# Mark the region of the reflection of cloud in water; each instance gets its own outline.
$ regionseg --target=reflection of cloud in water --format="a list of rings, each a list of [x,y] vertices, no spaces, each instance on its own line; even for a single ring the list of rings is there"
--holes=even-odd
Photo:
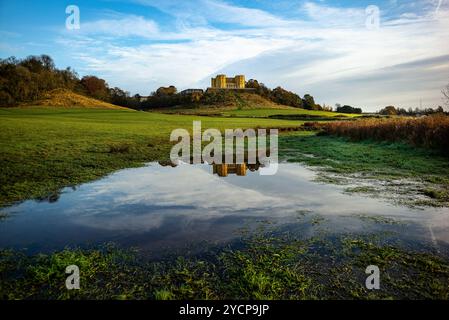
[[[207,165],[183,165],[173,168],[152,164],[147,167],[123,170],[98,181],[82,185],[74,191],[69,189],[54,203],[27,201],[4,211],[15,214],[0,224],[0,245],[12,245],[27,246],[34,244],[53,246],[77,243],[114,241],[147,248],[159,248],[165,245],[179,246],[191,241],[224,241],[233,238],[237,229],[248,225],[255,226],[257,221],[271,219],[286,226],[298,223],[298,212],[305,211],[326,216],[330,222],[325,227],[332,232],[355,231],[367,232],[366,225],[356,218],[348,220],[348,216],[360,215],[385,216],[395,219],[411,221],[423,227],[424,233],[405,227],[401,233],[407,236],[426,238],[432,237],[438,241],[449,243],[449,208],[427,208],[420,210],[391,204],[385,201],[364,196],[343,193],[344,187],[313,182],[316,176],[314,172],[298,164],[280,164],[278,173],[273,176],[261,176],[256,172],[247,172],[246,176],[229,175],[225,178],[212,174],[212,167]]]
[[[245,212],[249,214],[264,214],[268,211],[273,214],[292,212],[291,203],[284,198],[238,186],[211,174],[201,166],[194,166],[184,165],[176,168],[167,168],[157,167],[137,169],[133,172],[129,171],[124,171],[114,175],[106,180],[95,183],[83,197],[80,206],[69,212],[77,223],[108,229],[131,229],[143,231],[159,227],[163,218],[174,215],[203,220]],[[98,206],[98,198],[104,198],[99,201],[102,205]],[[86,214],[80,215],[80,210]],[[125,180],[122,175],[127,175]]]
[[[119,205],[136,203],[162,206],[166,205],[170,206],[174,204],[181,205],[193,205],[198,208],[209,209],[219,208],[237,210],[248,209],[260,206],[261,203],[270,204],[274,204],[278,203],[280,199],[263,194],[255,190],[249,190],[231,184],[213,175],[199,167],[188,167],[187,165],[178,167],[174,169],[158,168],[128,175],[126,180],[122,180],[118,175],[109,181],[97,185],[93,188],[91,196],[95,198],[97,193],[115,195],[113,201]]]
[[[160,227],[165,218],[183,217],[183,222],[214,219],[231,215],[242,215],[279,218],[289,216],[302,209],[309,209],[316,213],[327,215],[338,215],[365,214],[382,215],[417,220],[430,218],[422,216],[422,211],[393,205],[376,199],[354,195],[343,194],[341,187],[312,182],[315,173],[297,164],[283,164],[275,176],[261,176],[256,173],[250,173],[245,177],[231,176],[224,178],[211,174],[211,167],[206,165],[182,165],[175,168],[152,165],[148,167],[121,171],[91,185],[83,194],[79,206],[69,212],[76,223],[111,230],[123,230],[146,231]],[[439,211],[430,209],[426,211]]]

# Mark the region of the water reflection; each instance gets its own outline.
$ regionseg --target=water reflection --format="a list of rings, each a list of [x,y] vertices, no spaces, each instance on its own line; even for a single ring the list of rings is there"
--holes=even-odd
[[[256,173],[257,166],[241,166],[198,165],[176,165],[152,163],[144,167],[122,170],[100,180],[79,186],[76,190],[65,188],[56,203],[30,201],[2,210],[11,217],[0,222],[0,247],[28,248],[32,252],[60,249],[68,245],[79,245],[94,244],[112,241],[127,246],[133,246],[149,252],[162,252],[175,248],[183,248],[187,245],[204,242],[225,243],[239,237],[238,232],[244,226],[253,227],[266,219],[305,236],[313,235],[318,226],[311,222],[315,216],[325,217],[318,227],[333,233],[348,232],[370,232],[387,228],[380,224],[371,224],[360,220],[357,215],[382,216],[407,222],[389,227],[408,239],[431,242],[438,246],[449,244],[449,210],[445,208],[428,208],[421,210],[398,206],[372,198],[345,194],[342,187],[313,182],[316,173],[298,164],[281,164],[275,176],[262,176]],[[302,212],[308,212],[308,217],[303,218]]]
[[[216,174],[221,177],[225,177],[229,174],[234,174],[238,176],[246,176],[247,172],[247,168],[248,169],[253,172],[257,171],[259,169],[260,165],[261,164],[249,164],[243,163],[241,164],[213,164],[213,174]]]
[[[248,169],[252,172],[258,171],[260,167],[264,167],[259,161],[255,164],[249,164],[248,162],[244,162],[240,164],[229,163],[215,164],[216,163],[211,164],[213,170],[213,174],[217,175],[220,177],[227,177],[230,173],[238,176],[246,176]],[[169,166],[174,168],[179,165],[175,163],[170,161],[160,161],[159,164],[164,167]]]

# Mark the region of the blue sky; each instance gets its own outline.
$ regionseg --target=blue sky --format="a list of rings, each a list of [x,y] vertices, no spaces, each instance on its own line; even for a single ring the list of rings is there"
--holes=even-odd
[[[241,74],[257,79],[270,87],[280,85],[301,95],[308,93],[314,95],[317,102],[332,105],[336,103],[347,104],[373,111],[390,104],[404,107],[430,106],[442,105],[441,90],[449,81],[449,0],[404,1],[400,0],[365,1],[343,0],[338,1],[312,0],[308,1],[222,0],[173,1],[167,0],[94,0],[48,1],[0,0],[0,58],[9,56],[24,57],[31,54],[49,54],[54,58],[58,67],[72,66],[80,75],[94,74],[106,79],[111,86],[118,86],[131,92],[146,95],[160,86],[174,84],[180,89],[191,87],[207,87],[210,78],[218,73]],[[66,8],[70,4],[80,8],[80,30],[66,29]],[[379,24],[377,29],[373,13],[373,5],[379,9]]]

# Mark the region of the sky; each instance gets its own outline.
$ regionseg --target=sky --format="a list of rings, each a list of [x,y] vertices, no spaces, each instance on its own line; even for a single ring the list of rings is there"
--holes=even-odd
[[[333,106],[337,103],[361,107],[365,111],[375,111],[387,105],[407,108],[444,106],[441,91],[449,82],[449,0],[369,0],[300,0],[180,0],[72,0],[68,1],[48,0],[0,0],[0,58],[47,54],[53,58],[59,68],[72,67],[82,76],[92,74],[106,79],[110,86],[117,86],[134,94],[148,95],[160,86],[174,85],[180,90],[188,88],[206,88],[210,83],[210,78],[221,73],[229,75],[244,74],[247,79],[256,79],[271,88],[279,86],[302,95],[308,93],[314,96],[317,103]],[[79,10],[79,26],[73,18],[73,11],[67,11],[67,6],[76,6]]]

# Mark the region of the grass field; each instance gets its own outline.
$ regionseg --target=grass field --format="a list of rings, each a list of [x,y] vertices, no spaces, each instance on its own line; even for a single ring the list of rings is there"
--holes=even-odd
[[[117,169],[138,166],[145,162],[168,158],[170,146],[169,137],[171,131],[176,128],[192,129],[192,120],[201,120],[203,128],[215,128],[219,129],[232,128],[277,127],[275,128],[299,126],[302,122],[269,119],[219,118],[112,110],[89,109],[33,108],[14,108],[12,109],[0,109],[0,164],[2,168],[0,175],[1,186],[0,206],[29,198],[50,197],[62,187],[77,184],[98,178]]]
[[[261,106],[258,108],[244,108],[240,109],[234,108],[215,108],[179,109],[160,110],[160,112],[166,113],[189,114],[196,114],[229,117],[258,118],[266,118],[279,116],[283,117],[302,118],[322,118],[331,120],[334,118],[347,118],[349,119],[362,116],[358,114],[346,114],[334,112],[309,110],[289,107],[279,105],[277,108],[272,107],[268,108]]]
[[[301,116],[324,117],[330,118],[335,117],[346,117],[351,118],[361,116],[354,114],[346,114],[333,112],[323,111],[308,110],[304,109],[293,108],[289,109],[256,109],[225,111],[221,113],[226,116],[243,117],[255,117],[264,118],[272,116],[280,115],[287,116]]]

